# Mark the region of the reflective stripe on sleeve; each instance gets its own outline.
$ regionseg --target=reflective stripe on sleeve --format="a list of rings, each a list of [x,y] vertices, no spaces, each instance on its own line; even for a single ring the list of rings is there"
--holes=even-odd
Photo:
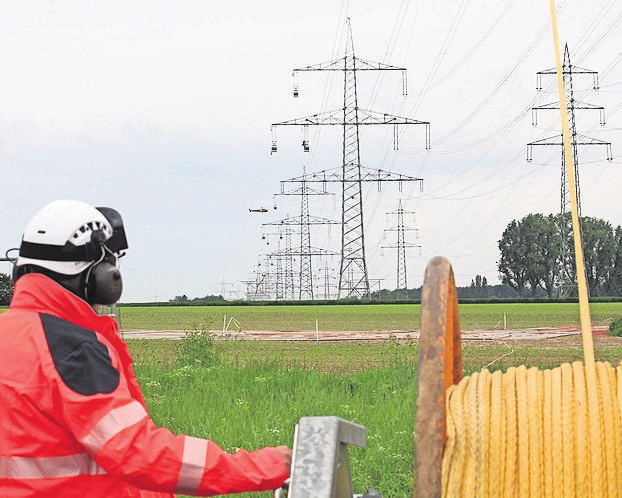
[[[175,491],[179,493],[196,493],[199,489],[205,467],[207,455],[208,441],[190,436],[185,436],[184,447],[182,459],[182,465]]]
[[[87,453],[80,453],[71,455],[52,457],[31,458],[25,457],[0,457],[0,479],[42,479],[72,477],[83,475],[92,475],[105,474],[106,472],[96,464],[95,460]]]
[[[148,416],[142,405],[137,401],[133,401],[128,404],[112,410],[101,419],[89,433],[81,441],[84,447],[94,454],[98,453],[102,446],[121,431],[139,422]]]

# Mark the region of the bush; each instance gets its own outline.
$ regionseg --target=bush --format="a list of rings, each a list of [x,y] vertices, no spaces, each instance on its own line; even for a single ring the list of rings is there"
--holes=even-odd
[[[179,354],[178,361],[185,365],[193,365],[196,363],[201,363],[207,366],[216,365],[219,361],[219,356],[214,346],[213,333],[199,325],[190,330],[186,330],[184,338],[180,342]]]
[[[614,319],[613,319],[609,326],[609,331],[610,335],[618,337],[622,336],[622,317],[618,317]]]

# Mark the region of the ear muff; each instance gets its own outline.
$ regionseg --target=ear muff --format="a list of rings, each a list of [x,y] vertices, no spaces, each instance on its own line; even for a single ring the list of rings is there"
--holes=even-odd
[[[89,268],[85,282],[85,300],[91,304],[111,305],[117,302],[121,296],[123,287],[121,274],[118,268],[113,264],[108,261],[104,260]]]

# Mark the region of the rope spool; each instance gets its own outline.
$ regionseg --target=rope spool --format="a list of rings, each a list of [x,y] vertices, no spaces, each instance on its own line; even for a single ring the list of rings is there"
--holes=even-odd
[[[483,370],[463,379],[447,390],[447,440],[442,465],[442,496],[483,497],[566,496],[597,497],[622,495],[622,436],[621,432],[622,386],[622,366],[614,368],[608,363],[596,362],[596,382],[592,387],[587,379],[586,368],[581,362],[567,363],[551,370],[528,369],[524,366],[509,368],[506,373]],[[596,404],[588,403],[587,391],[595,390]]]
[[[420,498],[446,496],[476,497],[571,496],[585,497],[622,496],[622,364],[616,368],[607,363],[591,361],[567,363],[551,370],[521,367],[491,373],[485,369],[462,379],[460,330],[453,272],[448,260],[434,257],[426,268],[422,305],[417,408],[415,431],[415,496]]]

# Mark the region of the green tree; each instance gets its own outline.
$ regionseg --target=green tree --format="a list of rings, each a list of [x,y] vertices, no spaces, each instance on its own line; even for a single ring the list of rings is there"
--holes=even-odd
[[[510,286],[518,293],[519,297],[523,297],[523,292],[528,279],[526,255],[528,248],[524,239],[521,228],[520,223],[513,219],[505,229],[498,243],[501,255],[498,265],[498,269],[502,283]]]
[[[576,282],[575,252],[571,217],[568,213],[563,219],[560,215],[544,215],[536,213],[527,215],[519,221],[513,220],[506,228],[499,242],[501,257],[498,263],[498,269],[503,283],[512,286],[522,297],[524,288],[528,285],[534,297],[539,287],[545,290],[548,296],[552,296],[560,282],[560,271],[562,267],[566,281]],[[591,295],[619,295],[622,290],[622,228],[618,227],[614,230],[610,223],[598,218],[582,217],[580,221],[587,283]],[[562,221],[567,238],[562,249],[561,227]]]
[[[545,268],[546,241],[542,239],[541,234],[547,231],[547,227],[546,218],[541,214],[538,213],[525,216],[519,223],[519,229],[523,243],[522,247],[524,251],[523,258],[525,266],[525,274],[531,290],[531,296],[535,297],[538,288],[544,280]]]
[[[4,273],[0,273],[0,305],[4,306],[9,305],[12,295],[12,280],[10,275]]]
[[[611,278],[607,283],[605,291],[607,295],[622,295],[622,227],[618,226],[614,232],[614,238],[616,250],[615,252],[614,267]]]
[[[549,298],[553,295],[559,264],[560,244],[559,231],[556,217],[551,215],[547,216],[537,213],[528,215],[518,221],[513,220],[506,228],[499,243],[501,255],[498,266],[502,281],[516,290],[522,298],[524,288],[529,285],[532,297],[536,296],[539,287],[545,290]]]
[[[612,226],[607,221],[600,219],[588,217],[581,217],[581,226],[582,238],[586,276],[590,295],[595,296],[609,293],[610,287],[614,282],[616,274],[616,260],[618,249],[616,241],[615,233]]]

